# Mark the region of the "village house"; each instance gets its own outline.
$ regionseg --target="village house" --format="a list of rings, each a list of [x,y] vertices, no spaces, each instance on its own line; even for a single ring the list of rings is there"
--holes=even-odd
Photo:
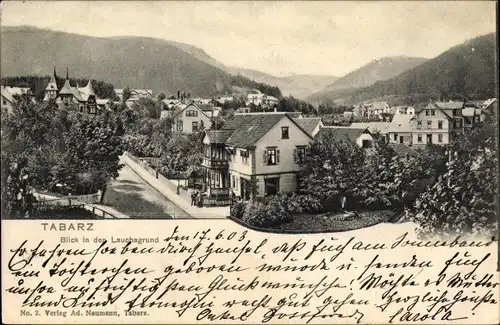
[[[464,102],[453,102],[431,102],[413,116],[411,120],[412,128],[412,145],[422,145],[433,144],[444,145],[449,144],[454,136],[463,132],[464,129],[462,113]]]
[[[360,147],[366,149],[374,147],[374,139],[370,131],[366,128],[354,128],[348,127],[330,126],[326,126],[321,128],[314,138],[321,137],[327,134],[333,135],[335,138],[342,139],[346,139],[355,143]]]
[[[349,110],[345,111],[344,110],[343,115],[344,117],[349,118],[353,117],[354,115],[353,111]]]
[[[34,102],[34,97],[32,92],[30,88],[24,87],[19,87],[1,86],[1,106],[2,112],[4,111],[8,113],[12,112],[13,105],[17,102],[17,98],[23,96],[29,96]]]
[[[182,101],[179,99],[163,99],[162,102],[162,108],[168,110],[172,109],[172,107]]]
[[[252,93],[247,95],[247,99],[246,106],[248,106],[251,104],[258,106],[273,107],[278,104],[278,99],[272,96],[264,94],[259,91],[258,93]]]
[[[388,103],[386,102],[373,102],[369,104],[368,109],[368,117],[371,118],[382,118],[382,114],[385,113],[389,114],[390,112],[390,107]]]
[[[391,108],[391,113],[395,115],[414,115],[415,113],[415,109],[413,106],[409,106],[403,105],[405,106],[395,106]]]
[[[388,137],[387,137],[390,144],[398,143],[401,144],[411,145],[412,141],[412,128],[411,121],[412,115],[400,114],[395,114],[392,120],[389,124],[387,133]]]
[[[232,191],[237,196],[247,199],[256,196],[264,196],[271,195],[281,192],[294,192],[297,188],[297,180],[296,175],[300,168],[300,164],[305,154],[305,150],[312,140],[308,132],[301,128],[296,121],[286,113],[266,113],[264,114],[239,114],[234,116],[219,130],[208,130],[204,138],[204,158],[202,166],[204,170],[204,183],[209,197],[225,199],[225,195]]]
[[[368,110],[370,106],[371,105],[367,104],[362,103],[357,105],[353,108],[353,114],[355,117],[366,118],[368,117]]]
[[[231,95],[229,96],[219,96],[217,99],[217,101],[221,104],[225,104],[226,102],[229,103],[234,101],[234,97]]]
[[[133,102],[137,101],[142,98],[147,98],[152,99],[153,97],[153,91],[149,89],[129,89],[130,91],[130,97],[126,101]],[[123,99],[123,93],[124,89],[115,89],[115,92],[122,102]]]
[[[185,105],[180,105],[169,115],[172,119],[172,132],[176,133],[191,134],[196,131],[204,129],[209,129],[212,125],[212,119],[209,115],[212,113],[208,113],[202,109],[197,105],[192,103]]]
[[[71,86],[69,78],[69,71],[67,71],[65,82],[62,88],[58,89],[56,81],[56,71],[54,67],[54,73],[45,88],[44,102],[54,98],[59,108],[76,108],[80,113],[93,114],[97,114],[100,108],[97,102],[98,99],[93,89],[91,81],[90,79],[85,87],[79,87],[79,84],[75,87]],[[101,101],[101,107],[105,108],[108,102]]]
[[[351,124],[349,127],[356,129],[368,129],[372,135],[378,134],[388,141],[388,133],[389,123],[387,122],[356,122]]]

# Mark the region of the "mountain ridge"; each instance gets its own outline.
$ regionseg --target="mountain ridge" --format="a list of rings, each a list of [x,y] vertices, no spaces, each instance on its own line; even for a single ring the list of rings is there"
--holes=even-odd
[[[134,88],[149,88],[156,92],[175,93],[179,90],[189,92],[194,96],[212,96],[218,93],[229,93],[237,89],[246,89],[259,88],[265,92],[269,90],[268,94],[281,96],[281,92],[268,85],[260,85],[250,80],[244,80],[235,77],[223,70],[205,62],[190,54],[170,42],[155,38],[130,36],[105,38],[38,28],[30,26],[4,26],[1,31],[2,76],[45,75],[51,73],[53,65],[70,68],[70,76],[89,77],[110,82],[117,88],[129,87]]]
[[[430,98],[451,98],[459,94],[475,99],[484,99],[496,96],[496,56],[496,36],[494,32],[473,38],[452,47],[434,58],[427,60],[413,68],[387,80],[377,82],[367,87],[342,89],[336,89],[325,92],[314,98],[309,98],[310,100],[337,101],[353,104],[374,98],[386,96],[401,96],[409,98],[415,96]]]

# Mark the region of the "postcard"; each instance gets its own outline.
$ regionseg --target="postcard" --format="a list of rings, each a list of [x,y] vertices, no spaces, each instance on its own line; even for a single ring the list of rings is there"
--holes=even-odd
[[[313,1],[3,1],[1,5],[1,258],[2,324],[490,324],[499,324],[498,169],[498,103],[496,2],[486,1]]]

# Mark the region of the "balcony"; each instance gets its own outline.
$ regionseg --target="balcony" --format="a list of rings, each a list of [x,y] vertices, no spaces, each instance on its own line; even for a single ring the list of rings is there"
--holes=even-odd
[[[202,166],[203,166],[211,168],[228,168],[228,161],[224,159],[218,158],[210,158],[204,157],[202,162]]]

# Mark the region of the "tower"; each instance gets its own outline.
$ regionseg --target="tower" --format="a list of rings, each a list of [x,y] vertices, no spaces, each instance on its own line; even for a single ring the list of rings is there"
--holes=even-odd
[[[50,79],[50,80],[45,89],[45,94],[44,101],[51,99],[53,99],[57,97],[58,90],[56,80],[56,68],[54,65],[54,69],[53,74]]]
[[[72,92],[69,80],[69,70],[67,67],[67,73],[65,83],[64,85],[59,92],[59,94],[58,94],[64,104],[66,104],[66,105],[70,103],[73,97],[73,92]]]

